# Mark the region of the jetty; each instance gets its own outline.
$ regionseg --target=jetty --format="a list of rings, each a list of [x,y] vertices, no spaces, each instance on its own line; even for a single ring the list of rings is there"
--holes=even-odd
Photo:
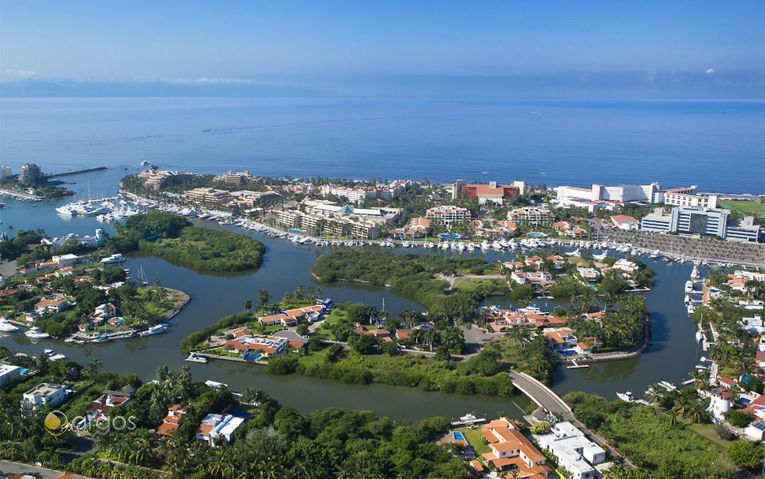
[[[92,168],[77,170],[68,171],[61,173],[50,175],[46,175],[49,179],[76,175],[88,173],[98,171],[102,171],[108,168],[104,166],[99,166],[101,167],[96,167]]]

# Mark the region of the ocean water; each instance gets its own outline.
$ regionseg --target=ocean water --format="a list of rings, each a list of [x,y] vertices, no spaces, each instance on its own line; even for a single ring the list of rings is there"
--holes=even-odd
[[[256,175],[364,178],[413,178],[449,183],[460,177],[470,181],[510,181],[518,178],[532,184],[588,186],[592,183],[614,184],[658,181],[667,187],[695,184],[703,191],[765,193],[765,102],[542,101],[405,99],[336,99],[174,98],[66,99],[0,99],[0,162],[15,169],[25,162],[39,163],[47,173],[96,166],[108,166],[101,189],[112,189],[115,180],[144,160],[163,168],[211,172],[245,169]]]

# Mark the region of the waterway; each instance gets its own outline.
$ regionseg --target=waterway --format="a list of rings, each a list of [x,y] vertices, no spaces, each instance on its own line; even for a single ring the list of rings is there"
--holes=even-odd
[[[367,409],[401,419],[416,419],[436,415],[457,417],[469,411],[494,416],[498,411],[518,418],[520,411],[511,401],[499,398],[425,392],[414,389],[379,385],[355,386],[297,376],[279,377],[265,374],[260,367],[213,361],[207,364],[186,363],[178,345],[187,335],[217,321],[220,317],[242,310],[244,298],[256,299],[259,289],[268,289],[276,299],[299,285],[321,287],[323,294],[338,302],[357,301],[381,307],[394,315],[404,309],[422,309],[415,304],[393,295],[389,291],[347,286],[329,287],[312,282],[309,270],[321,252],[317,247],[306,247],[248,232],[240,231],[260,239],[267,246],[263,266],[255,273],[225,276],[201,275],[153,257],[131,256],[124,266],[134,271],[141,268],[149,281],[158,280],[165,286],[181,290],[191,295],[192,301],[173,321],[168,333],[151,337],[88,345],[69,344],[62,341],[32,341],[20,334],[0,336],[0,344],[14,351],[38,354],[47,347],[83,363],[96,356],[104,363],[104,370],[120,373],[134,373],[145,379],[152,378],[157,367],[164,364],[172,368],[189,365],[196,379],[209,379],[227,383],[234,391],[256,386],[264,390],[286,405],[304,411],[327,407]],[[647,294],[647,303],[652,323],[652,346],[638,359],[596,364],[587,369],[570,370],[559,367],[552,388],[560,394],[580,390],[599,394],[609,399],[616,399],[615,392],[630,390],[639,395],[652,383],[667,379],[677,384],[686,378],[702,354],[694,338],[695,330],[685,311],[683,303],[684,285],[690,274],[691,265],[669,265],[643,258],[655,271],[655,289]],[[68,233],[91,234],[98,227],[111,229],[91,218],[60,218],[54,207],[73,198],[35,203],[11,201],[0,212],[0,230],[44,228],[52,237]],[[97,183],[105,194],[114,194],[116,171],[93,173],[76,177],[75,190],[85,195]],[[515,253],[487,253],[487,260],[512,257]],[[223,228],[207,221],[208,226]]]

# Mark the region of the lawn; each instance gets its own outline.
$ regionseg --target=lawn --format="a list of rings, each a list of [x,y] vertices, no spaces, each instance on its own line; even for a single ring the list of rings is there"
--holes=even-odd
[[[473,449],[477,456],[491,451],[490,447],[481,434],[481,430],[477,428],[476,429],[466,428],[456,429],[456,431],[462,432],[471,448]]]
[[[720,207],[731,210],[736,211],[744,216],[765,217],[765,204],[753,201],[737,200],[725,200],[718,203]]]

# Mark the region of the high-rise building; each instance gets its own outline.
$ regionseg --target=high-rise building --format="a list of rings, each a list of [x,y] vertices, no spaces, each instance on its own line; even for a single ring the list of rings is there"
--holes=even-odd
[[[20,180],[22,184],[29,185],[33,185],[38,183],[42,178],[42,173],[38,165],[34,164],[26,164],[21,167],[21,171]]]
[[[12,175],[12,171],[10,167],[4,166],[0,166],[0,179],[5,179],[11,176]]]

